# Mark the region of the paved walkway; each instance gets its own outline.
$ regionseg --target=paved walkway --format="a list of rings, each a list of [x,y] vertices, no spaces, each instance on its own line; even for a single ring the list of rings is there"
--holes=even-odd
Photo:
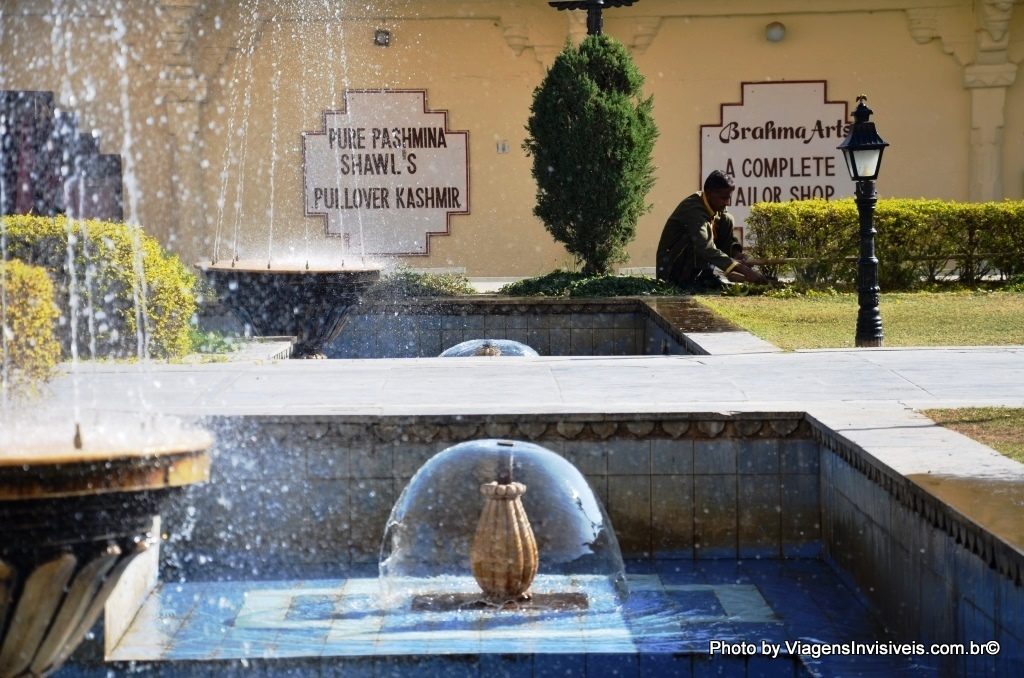
[[[1014,486],[1006,496],[1006,510],[1014,517],[1024,505],[1024,466],[956,433],[935,425],[915,410],[959,406],[1024,406],[1024,346],[1008,347],[833,350],[672,356],[314,360],[249,359],[207,364],[88,364],[52,382],[47,410],[55,408],[65,421],[69,412],[146,411],[191,418],[218,415],[413,415],[689,412],[803,412],[859,446],[882,466],[900,474],[1010,481]],[[1024,547],[1024,527],[1006,536]],[[720,347],[744,343],[724,338]]]
[[[88,364],[54,381],[50,389],[59,408],[76,402],[85,409],[145,409],[187,416],[218,414],[424,414],[547,412],[605,412],[811,409],[824,405],[879,403],[913,408],[973,405],[1024,405],[1024,346],[932,349],[872,349],[672,356],[319,360],[254,359],[204,364]]]

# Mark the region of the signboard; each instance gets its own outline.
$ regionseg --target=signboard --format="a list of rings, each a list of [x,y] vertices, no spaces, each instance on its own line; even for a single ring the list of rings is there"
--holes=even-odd
[[[447,111],[428,111],[425,90],[347,90],[344,111],[324,111],[322,130],[302,133],[305,215],[323,218],[327,235],[344,238],[345,249],[356,254],[428,255],[430,235],[448,235],[450,214],[469,214],[468,132],[447,129]]]
[[[751,205],[757,202],[777,202],[814,198],[833,199],[852,195],[854,186],[848,175],[841,152],[837,148],[849,130],[846,102],[827,102],[825,81],[743,83],[740,104],[722,104],[719,125],[701,125],[701,181],[713,170],[718,169],[732,176],[736,185],[731,211],[742,232]]]

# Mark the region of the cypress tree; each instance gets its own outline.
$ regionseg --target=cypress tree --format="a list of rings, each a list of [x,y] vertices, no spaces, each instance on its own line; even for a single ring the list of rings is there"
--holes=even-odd
[[[641,97],[644,79],[622,44],[605,35],[589,35],[578,48],[567,45],[534,93],[524,149],[533,159],[532,173],[537,185],[537,201],[534,212],[554,238],[582,263],[585,275],[607,274],[612,263],[626,260],[625,246],[635,237],[637,220],[651,208],[645,199],[654,182],[651,154],[658,132],[652,116],[653,99]]]

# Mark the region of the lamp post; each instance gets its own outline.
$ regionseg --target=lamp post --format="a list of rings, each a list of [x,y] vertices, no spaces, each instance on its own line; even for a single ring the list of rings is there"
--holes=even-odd
[[[587,23],[588,35],[601,35],[603,30],[603,22],[602,9],[610,7],[630,6],[640,0],[554,0],[547,3],[552,7],[560,10],[568,10],[587,9]]]
[[[877,134],[874,123],[868,120],[873,111],[866,106],[866,97],[862,95],[857,97],[858,106],[853,113],[854,120],[848,135],[838,147],[842,151],[852,180],[856,181],[855,201],[858,209],[859,223],[860,256],[858,262],[858,313],[855,340],[856,347],[881,347],[883,342],[882,320],[879,309],[878,260],[875,255],[874,240],[875,234],[874,215],[877,198],[875,183],[879,170],[884,149],[888,144]]]

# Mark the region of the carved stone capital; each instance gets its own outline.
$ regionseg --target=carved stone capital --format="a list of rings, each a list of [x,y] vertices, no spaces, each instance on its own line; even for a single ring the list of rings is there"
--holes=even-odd
[[[976,0],[978,22],[979,26],[987,35],[979,37],[982,42],[990,42],[1004,47],[1008,39],[1009,25],[1013,10],[1014,0]]]
[[[938,16],[935,8],[911,8],[905,10],[908,21],[908,29],[913,39],[919,44],[925,44],[932,40],[940,36],[938,25]]]
[[[530,46],[530,38],[528,25],[525,21],[505,24],[502,27],[502,33],[505,40],[516,56],[520,56],[525,49]]]
[[[974,62],[977,49],[974,22],[971,12],[965,7],[948,7],[940,8],[928,7],[926,8],[911,8],[904,10],[908,21],[908,31],[916,43],[924,45],[934,40],[938,40],[944,53],[953,55],[961,66]]]
[[[197,77],[185,78],[171,78],[161,77],[157,85],[161,102],[167,104],[171,103],[198,102],[205,101],[207,94],[207,85],[205,81]]]
[[[1012,63],[1001,63],[999,64],[972,64],[964,68],[964,84],[965,88],[1009,87],[1014,83],[1018,66]]]

